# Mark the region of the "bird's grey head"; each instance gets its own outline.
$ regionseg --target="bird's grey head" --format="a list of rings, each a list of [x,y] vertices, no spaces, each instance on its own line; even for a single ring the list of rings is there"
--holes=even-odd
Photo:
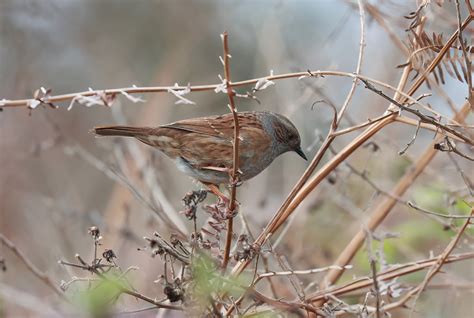
[[[268,112],[268,117],[269,121],[267,124],[273,134],[276,145],[275,145],[279,152],[282,153],[289,151],[294,151],[304,159],[307,160],[305,155],[301,148],[301,139],[298,131],[296,127],[292,124],[290,120],[284,116],[276,113]]]

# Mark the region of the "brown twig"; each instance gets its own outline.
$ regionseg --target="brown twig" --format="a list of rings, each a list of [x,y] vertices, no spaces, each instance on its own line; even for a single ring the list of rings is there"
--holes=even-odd
[[[406,152],[409,148],[415,141],[418,135],[419,130],[421,126],[421,119],[417,124],[415,132],[412,138],[406,145],[403,150],[399,151],[398,154],[398,155],[402,155],[406,153]]]
[[[434,142],[425,152],[414,166],[414,168],[409,170],[399,181],[393,192],[397,196],[401,196],[410,186],[436,154],[436,150],[433,149]],[[425,80],[429,73],[435,69],[449,49],[457,36],[458,31],[454,32],[448,41],[443,47],[428,67],[412,86],[408,91],[407,95],[413,95]],[[360,230],[340,254],[334,264],[342,266],[347,265],[362,245],[365,238],[365,231]],[[375,213],[370,218],[367,225],[369,230],[374,230],[387,216],[397,201],[389,197],[384,199],[381,203],[374,208]],[[389,117],[366,130],[359,138],[363,138],[367,139],[391,121]],[[406,82],[410,68],[408,65],[404,70],[397,92],[393,99],[405,103],[406,97],[397,96],[398,92],[402,90],[403,86],[402,83]],[[330,271],[325,278],[323,284],[327,286],[332,284],[342,275],[342,271]],[[455,115],[455,121],[460,121],[468,114],[470,106],[469,103],[465,103],[460,112]],[[344,154],[348,151],[352,152],[351,146],[357,142],[357,138],[343,150],[339,154]],[[469,16],[463,23],[460,29],[464,29],[471,21],[474,17]],[[316,186],[320,181],[315,176],[313,180]],[[396,111],[395,106],[388,110]],[[333,160],[340,159],[336,155]]]
[[[380,318],[381,316],[381,310],[380,312],[381,306],[381,297],[380,292],[377,275],[376,260],[372,257],[371,256],[370,265],[371,267],[373,284],[374,292],[376,300],[376,318]]]
[[[264,278],[273,276],[302,275],[316,273],[330,269],[342,270],[342,268],[335,266],[330,266],[325,268],[300,271],[274,272],[270,272],[259,274],[252,284],[247,288],[242,287],[246,292],[238,299],[240,303],[245,296],[255,297],[263,302],[281,309],[286,310],[300,308],[316,313],[322,314],[322,312],[313,306],[309,306],[306,304],[320,300],[324,300],[331,296],[340,296],[351,295],[351,293],[369,288],[374,285],[374,277],[367,277],[357,278],[340,286],[337,286],[318,291],[313,298],[306,299],[306,302],[283,302],[279,300],[272,299],[260,293],[256,296],[255,291],[255,286],[257,282]],[[384,271],[377,273],[377,282],[383,282],[391,280],[417,272],[433,266],[438,263],[440,256],[435,257],[414,262],[394,266]],[[449,255],[445,258],[444,264],[452,263],[466,260],[474,258],[474,252]],[[234,303],[226,312],[223,316],[230,316],[235,306]],[[334,313],[338,315],[344,314],[344,311]],[[387,308],[381,307],[380,311],[381,313]]]
[[[298,182],[291,192],[287,199],[258,238],[255,244],[259,246],[268,239],[269,236],[280,227],[296,208],[330,172],[371,137],[388,124],[392,123],[396,114],[393,115],[372,125],[364,132],[356,138],[328,163],[318,171],[318,173],[309,180],[305,178],[307,172],[312,173],[315,168],[313,165],[317,156],[315,157],[305,173]],[[456,38],[458,32],[456,31],[441,50],[433,61],[428,67],[420,78],[412,85],[407,94],[402,92],[402,86],[394,90],[396,93],[393,99],[396,100],[399,98],[404,102],[412,96],[425,80],[427,75],[435,68]],[[344,262],[337,262],[337,265],[347,265],[349,261],[361,245],[366,233],[359,234],[354,239],[354,245],[349,245],[341,255],[344,255]],[[238,274],[248,265],[248,261],[244,261],[234,266],[233,273]],[[411,68],[406,67],[400,83],[405,83]],[[327,276],[328,278],[337,279],[341,273],[332,271]],[[326,139],[318,154],[327,146],[331,143],[331,139]],[[462,30],[468,25],[471,19],[467,18],[463,23]],[[393,111],[397,109],[391,106],[387,111]],[[385,216],[375,223],[373,225],[377,226]],[[362,75],[358,79],[365,79]],[[387,212],[391,210],[391,206]]]
[[[375,182],[370,179],[366,173],[358,170],[348,163],[345,164],[350,170],[354,174],[358,176],[368,183],[368,185],[376,191],[381,194],[397,201],[397,202],[417,211],[430,215],[436,216],[442,218],[453,220],[454,219],[461,219],[463,220],[472,217],[465,215],[461,215],[443,214],[427,210],[416,205],[410,201],[406,201],[398,197],[393,195],[389,192],[376,185]]]
[[[178,233],[181,237],[186,237],[186,233],[180,229],[186,230],[184,226],[179,226],[182,224],[177,224],[172,221],[167,213],[164,213],[156,203],[148,198],[127,178],[113,168],[100,160],[79,145],[76,145],[65,148],[66,154],[72,155],[76,155],[83,160],[97,169],[116,182],[123,185],[135,196],[137,200],[152,211],[154,216],[156,216],[159,220]]]
[[[400,198],[422,172],[429,163],[433,159],[437,152],[432,146],[437,142],[434,141],[419,158],[412,168],[407,170],[404,176],[399,181],[392,191],[392,196]],[[379,225],[388,215],[397,202],[396,198],[390,197],[385,197],[382,201],[373,208],[374,214],[373,213],[367,223],[367,229],[371,231],[375,230]],[[347,245],[337,258],[335,264],[341,266],[347,265],[362,245],[364,241],[366,233],[362,228],[357,233]],[[342,271],[330,271],[326,276],[323,281],[322,287],[324,288],[334,283],[342,275]],[[469,113],[470,109],[469,103],[465,103],[459,113],[455,117],[456,120],[462,120]],[[439,137],[438,140],[442,139],[444,137]]]
[[[454,142],[453,142],[446,136],[445,136],[443,141],[440,142],[434,145],[435,149],[439,151],[451,153],[454,153],[470,161],[474,161],[474,158],[467,155],[458,150]]]
[[[427,123],[429,123],[434,126],[440,129],[448,132],[456,136],[464,141],[469,144],[474,145],[474,141],[470,138],[459,132],[445,125],[441,124],[436,120],[430,117],[425,115],[418,110],[417,109],[413,109],[404,105],[403,105],[387,95],[380,90],[376,89],[372,84],[368,82],[363,79],[361,79],[369,90],[370,90],[389,101],[394,105],[398,107],[402,110],[413,114],[419,117],[420,121]]]
[[[232,88],[230,72],[230,67],[229,60],[231,56],[229,52],[228,39],[228,33],[225,31],[222,35],[224,58],[223,56],[223,64],[224,68],[226,89],[229,100],[229,108],[232,113],[234,122],[233,154],[233,167],[230,176],[230,199],[228,207],[228,211],[229,217],[228,217],[226,238],[222,268],[224,273],[228,265],[233,234],[233,220],[235,215],[236,203],[236,188],[238,180],[239,162],[239,122],[234,100],[234,92]]]
[[[473,8],[470,0],[465,0],[466,5],[468,9],[470,15],[474,15],[474,10]]]
[[[191,86],[168,86],[140,87],[134,86],[130,87],[106,89],[104,90],[93,90],[57,95],[48,95],[44,102],[55,103],[71,101],[80,97],[92,97],[102,95],[111,96],[115,96],[126,93],[127,95],[143,93],[167,93],[171,90],[177,92],[189,90],[191,92],[213,91],[223,86],[222,82],[219,84],[199,85]],[[333,75],[335,76],[354,77],[352,73],[328,71],[312,71],[310,76],[307,71],[304,72],[297,72],[273,75],[236,82],[232,82],[231,86],[235,88],[245,86],[256,84],[263,79],[269,81],[284,79],[317,76],[326,76]],[[28,99],[20,99],[16,100],[0,99],[0,108],[23,107],[31,107],[32,102],[37,100],[33,98]]]
[[[364,6],[361,0],[358,0],[359,17],[360,25],[360,34],[359,51],[357,64],[355,74],[358,75],[361,73],[362,63],[364,54],[365,42],[365,15]],[[354,78],[349,93],[348,93],[344,102],[337,116],[336,125],[338,126],[355,92],[356,87],[358,82],[358,78]]]
[[[400,115],[395,118],[396,121],[402,123],[416,127],[418,130],[418,126],[421,128],[435,132],[439,132],[439,129],[435,126],[428,123],[421,122],[421,121],[416,119],[410,118],[406,116]],[[448,132],[445,132],[447,137],[452,138],[452,139],[460,142],[464,142],[463,140],[456,136]],[[459,127],[468,128],[468,125],[448,124],[444,125],[447,127]]]
[[[325,299],[328,294],[339,296],[348,294],[357,290],[368,288],[373,285],[373,277],[362,277],[343,284],[339,286],[335,286],[318,291],[306,300],[314,303]],[[396,265],[389,269],[382,271],[377,274],[377,278],[379,282],[387,281],[399,277],[414,273],[433,266],[438,262],[439,256],[431,258],[401,265]],[[467,253],[463,253],[449,256],[445,259],[445,264],[466,260],[474,258],[474,252]]]
[[[409,101],[422,107],[426,110],[431,112],[435,115],[445,118],[447,117],[438,113],[431,108],[421,103],[410,95],[386,83],[367,76],[359,75],[353,73],[338,71],[313,71],[309,70],[305,72],[286,73],[278,75],[274,75],[231,83],[232,88],[246,86],[262,82],[294,78],[302,79],[315,77],[314,78],[329,76],[344,77],[364,80],[376,85],[384,87],[396,93],[397,96],[403,96],[404,102]],[[226,91],[226,83],[219,84],[190,86],[172,86],[150,87],[133,87],[114,89],[102,90],[94,90],[69,94],[50,96],[49,99],[59,102],[70,101],[76,96],[84,96],[88,97],[106,94],[115,95],[125,91],[128,95],[139,92],[152,93],[167,92],[170,90],[177,92],[187,90],[191,92],[216,90],[217,89]],[[33,99],[12,100],[0,99],[0,108],[23,107],[28,107]],[[106,105],[111,107],[111,104]]]
[[[3,244],[15,254],[28,269],[32,274],[42,281],[49,287],[57,294],[66,300],[64,293],[57,284],[56,285],[50,277],[36,267],[22,251],[11,241],[0,232],[0,241]]]
[[[98,270],[98,266],[94,265],[89,265],[81,258],[79,254],[76,254],[76,258],[80,264],[71,263],[71,262],[62,261],[58,262],[63,265],[70,266],[84,270],[92,273],[96,275],[101,279],[110,283],[121,293],[127,294],[134,297],[154,305],[157,307],[162,308],[174,310],[183,310],[183,308],[179,306],[171,305],[163,303],[151,298],[131,289],[125,287],[121,284],[114,280],[110,279],[100,271]]]
[[[446,247],[442,254],[438,257],[436,261],[431,267],[421,284],[416,287],[395,303],[387,304],[389,305],[384,306],[384,310],[390,310],[397,307],[404,305],[412,296],[415,296],[415,303],[418,298],[423,291],[432,279],[441,269],[441,267],[445,264],[451,253],[456,246],[464,232],[471,223],[471,219],[467,219],[454,238],[450,242]],[[471,217],[474,216],[474,208],[471,211]],[[414,309],[414,305],[411,311],[410,316]]]
[[[392,112],[388,112],[390,113],[384,114],[382,115],[372,119],[368,119],[368,120],[360,124],[359,124],[349,127],[332,132],[331,135],[335,137],[349,133],[353,132],[371,125],[377,122],[385,119],[392,116]]]

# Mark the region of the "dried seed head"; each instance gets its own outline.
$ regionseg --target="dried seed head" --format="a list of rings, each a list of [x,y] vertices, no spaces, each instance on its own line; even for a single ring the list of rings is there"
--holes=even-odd
[[[113,262],[113,259],[117,257],[114,252],[114,251],[110,249],[106,249],[103,253],[102,255],[109,263]]]
[[[176,302],[182,300],[183,300],[184,295],[184,291],[181,287],[179,283],[174,283],[172,284],[168,284],[164,287],[163,292],[166,295],[170,302]]]
[[[88,229],[88,234],[92,236],[95,240],[99,239],[100,235],[100,231],[98,227],[97,226],[93,226]]]

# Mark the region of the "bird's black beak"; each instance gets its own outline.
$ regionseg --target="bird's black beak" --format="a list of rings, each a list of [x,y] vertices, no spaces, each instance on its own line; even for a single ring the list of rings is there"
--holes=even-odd
[[[302,150],[301,147],[298,147],[298,148],[294,150],[297,154],[307,161],[308,160],[306,156]]]

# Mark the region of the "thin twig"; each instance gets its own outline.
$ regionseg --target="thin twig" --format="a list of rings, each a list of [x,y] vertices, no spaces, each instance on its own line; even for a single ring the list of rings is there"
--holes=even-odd
[[[316,302],[320,300],[324,300],[329,293],[337,296],[349,294],[357,290],[361,290],[373,286],[373,277],[360,277],[339,286],[334,286],[317,291],[306,300],[310,302]],[[400,265],[395,265],[387,270],[379,272],[377,275],[379,282],[387,281],[423,270],[432,266],[438,262],[439,256]],[[445,259],[445,264],[472,259],[474,258],[474,252],[467,253],[463,253],[451,255]]]
[[[415,305],[418,298],[423,291],[435,275],[440,271],[442,266],[447,263],[447,259],[448,259],[451,253],[456,246],[464,232],[471,223],[471,219],[467,219],[459,230],[455,237],[452,239],[443,252],[437,259],[428,272],[421,284],[416,287],[395,303],[387,304],[389,305],[384,306],[384,310],[390,310],[397,307],[404,305],[412,296],[415,296]],[[410,313],[410,318],[415,307],[414,305]],[[471,216],[474,216],[474,208],[471,211]]]
[[[407,144],[404,149],[398,152],[399,155],[403,155],[408,149],[415,141],[418,135],[419,130],[421,125],[421,121],[418,121],[418,123],[414,134],[412,138]]]
[[[224,57],[223,58],[226,88],[229,101],[229,107],[233,116],[234,126],[233,151],[233,166],[230,177],[230,200],[228,206],[228,211],[229,217],[228,217],[226,238],[222,268],[224,273],[228,265],[233,234],[233,220],[235,215],[236,203],[236,187],[238,182],[239,160],[239,122],[234,100],[234,94],[231,82],[229,58],[231,57],[228,44],[228,33],[224,32],[222,36]]]
[[[317,268],[305,270],[294,270],[282,271],[276,272],[272,271],[264,273],[258,274],[256,279],[255,284],[259,281],[264,278],[276,276],[300,275],[306,275],[319,273],[324,272],[330,270],[342,270],[343,268],[341,267],[336,265],[331,265],[333,266],[329,266],[321,268]],[[353,267],[350,265],[346,265],[344,269],[350,269]]]
[[[451,160],[466,186],[470,195],[473,196],[474,196],[474,190],[473,185],[471,181],[466,175],[463,170],[455,159],[452,155],[448,153],[448,156],[450,160]]]
[[[76,155],[103,173],[109,178],[126,187],[136,198],[140,202],[150,209],[157,218],[179,234],[182,237],[187,237],[181,229],[183,227],[173,222],[166,213],[163,212],[152,200],[148,200],[144,195],[133,183],[120,173],[102,161],[80,146],[75,144],[74,146],[66,147],[65,150],[66,154],[72,155]]]
[[[470,138],[459,132],[447,126],[440,123],[436,120],[420,112],[419,110],[408,107],[395,100],[384,93],[380,90],[376,88],[369,82],[361,79],[369,90],[370,90],[389,101],[394,105],[398,107],[402,110],[413,114],[419,117],[420,120],[424,122],[429,123],[444,131],[446,131],[460,138],[464,141],[469,144],[474,145],[474,141]]]
[[[365,45],[365,15],[364,6],[361,0],[358,0],[359,17],[360,25],[360,34],[359,51],[357,64],[355,72],[356,75],[359,75],[361,72],[363,58]],[[339,124],[355,92],[356,87],[358,82],[358,78],[354,78],[352,85],[348,94],[340,110],[336,121],[336,125],[340,125]]]
[[[281,208],[277,212],[261,234],[256,240],[255,245],[260,246],[268,239],[271,234],[279,228],[308,194],[312,192],[317,185],[337,166],[349,156],[352,152],[387,125],[393,122],[396,115],[392,116],[380,121],[371,126],[348,145],[344,149],[322,168],[309,180],[308,171],[310,176],[315,168],[312,163],[319,162],[317,155],[291,192],[288,196]],[[427,74],[433,70],[440,62],[456,38],[458,32],[455,32],[448,41],[425,71],[410,88],[407,94],[403,93],[402,89],[410,71],[410,66],[405,67],[403,74],[394,98],[396,101],[401,95],[403,103],[408,99],[418,101],[411,97],[426,79]],[[359,232],[341,254],[337,261],[337,265],[347,265],[361,245],[365,237],[365,232]],[[373,217],[370,221],[370,226],[375,228],[388,214],[396,201],[391,201],[382,208],[382,212]],[[237,264],[232,271],[233,275],[238,275],[247,267],[250,262],[248,259]],[[331,271],[326,277],[324,284],[331,284],[343,274],[341,272]],[[424,159],[419,166],[420,170],[408,177],[410,181],[413,175],[416,177],[424,168],[427,162]],[[331,144],[332,140],[327,139],[318,153],[323,152],[328,148],[324,148]],[[400,186],[400,189],[403,193],[411,182],[403,181]],[[462,30],[471,22],[471,18],[467,18],[463,23]],[[458,118],[462,119],[467,114],[464,106],[462,116],[456,116],[455,120]],[[431,155],[425,158],[431,161]],[[364,78],[359,75],[359,79]],[[397,110],[388,108],[388,110]]]
[[[335,131],[330,134],[335,137],[349,133],[366,127],[373,124],[377,122],[385,119],[389,117],[394,113],[390,112],[386,114],[384,114],[373,119],[369,119],[363,123],[346,128]]]
[[[154,305],[160,308],[164,308],[174,310],[183,310],[183,307],[163,303],[163,302],[153,299],[138,292],[125,287],[121,284],[114,280],[110,279],[105,275],[99,271],[97,265],[90,266],[81,258],[79,254],[76,254],[76,258],[80,264],[73,263],[64,261],[60,261],[60,264],[68,266],[72,266],[95,274],[103,280],[108,282],[112,284],[120,293],[124,293]]]
[[[468,160],[473,161],[474,161],[474,157],[471,157],[465,154],[458,150],[456,144],[450,140],[447,136],[445,136],[444,141],[438,143],[434,145],[435,149],[443,152],[454,153]]]
[[[410,201],[406,201],[397,196],[396,196],[385,190],[381,188],[374,182],[368,177],[367,173],[359,171],[350,164],[348,163],[344,163],[350,170],[354,174],[358,176],[368,183],[376,192],[388,197],[394,200],[398,203],[402,204],[411,208],[417,211],[422,212],[426,214],[448,219],[462,219],[471,218],[470,216],[464,215],[451,215],[443,214],[427,210],[416,205]]]
[[[36,267],[28,257],[11,241],[0,232],[0,241],[17,256],[30,272],[49,287],[57,294],[66,300],[64,293],[60,288],[60,287],[56,285],[50,277]]]
[[[418,162],[414,165],[414,169],[410,169],[400,180],[392,193],[399,196],[404,193],[413,182],[421,173],[429,162],[432,160],[436,153],[432,144],[420,158]],[[449,49],[457,37],[458,30],[452,34],[450,38],[420,77],[416,81],[408,91],[408,95],[412,96],[426,79],[428,74],[435,69]],[[365,231],[360,230],[353,238],[346,247],[340,254],[335,263],[341,266],[348,264],[362,245],[365,238]],[[397,201],[390,198],[387,198],[376,207],[375,212],[368,221],[368,228],[371,230],[375,229],[388,215]],[[380,122],[363,133],[359,138],[366,139],[374,134],[386,124],[392,121],[389,119]],[[323,285],[332,285],[343,273],[339,271],[330,271],[324,279]],[[469,113],[470,107],[470,103],[465,103],[460,112],[455,115],[454,120],[458,121],[463,119]],[[404,70],[397,92],[401,91],[408,77],[410,70],[410,66],[407,66]],[[347,151],[353,152],[352,146],[356,145],[358,140],[356,139],[341,152],[343,155]],[[312,179],[313,183],[306,193],[309,193],[321,180],[316,176]],[[470,15],[463,23],[461,29],[464,29],[471,22],[474,17]],[[399,96],[394,96],[394,100],[400,101],[402,104],[407,98],[399,100]],[[340,160],[338,156],[334,156],[333,161]],[[300,201],[307,195],[303,195]],[[344,156],[343,159],[348,156]]]
[[[374,258],[371,258],[370,263],[371,268],[372,272],[372,275],[374,290],[376,301],[376,317],[379,318],[381,317],[381,310],[380,312],[381,304],[380,296],[381,298],[379,286],[377,278],[377,273],[376,262]]]
[[[424,213],[427,214],[432,215],[443,218],[452,219],[469,219],[474,218],[473,216],[465,215],[447,215],[427,210],[420,207],[409,201],[408,200],[405,204],[411,208]]]
[[[338,71],[313,71],[309,70],[304,72],[289,73],[274,75],[231,83],[232,88],[238,87],[252,85],[262,81],[269,81],[294,78],[302,79],[315,77],[316,78],[328,76],[345,77],[355,79],[365,80],[373,84],[379,85],[388,89],[396,93],[396,96],[401,96],[407,101],[411,103],[416,104],[428,111],[432,112],[436,116],[446,119],[446,117],[420,102],[409,94],[402,91],[382,81],[362,75],[358,75],[353,73]],[[225,88],[224,83],[218,84],[191,86],[173,86],[151,87],[134,87],[114,89],[109,89],[104,91],[98,90],[94,90],[69,94],[50,96],[49,100],[60,102],[71,100],[75,96],[91,96],[107,94],[114,95],[118,91],[127,91],[133,93],[139,92],[152,93],[167,92],[170,88],[176,91],[185,90],[190,90],[191,92],[202,91],[208,91]],[[28,107],[33,99],[14,100],[0,99],[0,108],[19,107]]]
[[[436,126],[430,125],[432,124],[422,122],[419,120],[401,115],[400,115],[395,118],[395,119],[398,123],[399,122],[416,127],[419,125],[421,129],[422,128],[434,132],[439,132],[439,130]],[[464,142],[464,141],[458,137],[448,132],[446,132],[446,136],[453,139],[454,140],[465,143]],[[468,125],[452,124],[445,124],[445,126],[449,127],[453,127],[470,128],[470,126]]]
[[[444,137],[440,137],[430,145],[429,145],[425,151],[413,165],[398,182],[391,192],[391,195],[395,197],[401,197],[405,192],[422,172],[429,163],[433,159],[437,152],[433,147],[433,145]],[[368,229],[372,231],[376,229],[388,215],[397,202],[395,198],[391,197],[387,197],[373,208],[374,213],[371,216],[367,223]],[[338,257],[335,263],[340,266],[347,265],[362,245],[364,241],[366,232],[362,229],[357,232]],[[330,271],[326,276],[321,287],[323,288],[334,283],[341,275],[343,271]],[[459,113],[455,115],[455,120],[461,120],[469,114],[470,108],[469,103],[465,103]]]

